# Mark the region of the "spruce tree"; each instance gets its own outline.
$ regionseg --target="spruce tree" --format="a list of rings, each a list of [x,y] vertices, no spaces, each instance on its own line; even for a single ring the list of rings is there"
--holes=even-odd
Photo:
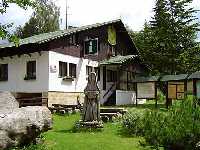
[[[147,22],[143,31],[139,32],[139,36],[137,36],[136,40],[141,42],[136,42],[137,48],[138,46],[142,57],[151,67],[152,65],[153,72],[164,74],[168,74],[185,73],[192,72],[200,70],[200,58],[199,56],[200,52],[199,45],[196,41],[196,35],[200,24],[196,20],[195,13],[198,12],[191,7],[192,0],[156,0],[156,4],[154,9],[154,15],[148,25]],[[143,43],[143,46],[139,45]]]

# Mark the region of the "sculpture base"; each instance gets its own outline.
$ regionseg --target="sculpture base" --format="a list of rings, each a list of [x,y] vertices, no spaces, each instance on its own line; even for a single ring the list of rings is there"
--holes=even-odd
[[[92,122],[80,120],[79,123],[80,127],[83,128],[81,127],[86,128],[103,128],[103,124],[102,121],[90,121]]]

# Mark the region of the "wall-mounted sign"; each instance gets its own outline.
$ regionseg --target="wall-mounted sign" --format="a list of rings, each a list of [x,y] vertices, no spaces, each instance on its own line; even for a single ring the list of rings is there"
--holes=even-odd
[[[168,85],[168,98],[173,99],[184,99],[184,82],[169,82]]]
[[[50,65],[50,73],[56,73],[57,71],[57,66],[55,65]]]
[[[144,83],[137,83],[137,98],[142,99],[142,98],[147,99],[151,99],[156,98],[156,89],[155,85],[156,86],[155,82],[148,82]]]

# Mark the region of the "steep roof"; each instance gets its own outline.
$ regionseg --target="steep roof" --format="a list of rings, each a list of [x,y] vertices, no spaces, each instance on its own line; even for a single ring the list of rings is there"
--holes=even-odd
[[[111,24],[116,23],[118,22],[123,24],[121,20],[122,19],[116,19],[118,20],[107,21],[109,22],[98,23],[90,25],[80,27],[76,28],[74,28],[66,30],[61,30],[53,32],[45,33],[32,36],[27,38],[21,39],[20,38],[19,45],[19,46],[28,44],[32,44],[36,43],[39,44],[47,42],[64,36],[73,34],[79,32],[94,28],[96,28],[102,26]],[[10,44],[6,44],[0,45],[0,49],[5,48],[11,47],[15,47],[15,44],[13,43],[8,43]]]

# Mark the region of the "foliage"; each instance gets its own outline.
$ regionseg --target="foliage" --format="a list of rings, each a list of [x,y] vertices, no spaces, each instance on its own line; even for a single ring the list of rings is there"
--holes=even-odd
[[[199,141],[200,133],[200,125],[199,127],[200,119],[200,107],[197,103],[190,99],[186,99],[181,103],[176,103],[169,111],[166,115],[164,115],[158,112],[152,112],[148,114],[147,115],[147,119],[145,123],[145,124],[149,126],[148,130],[145,131],[145,139],[152,144],[156,145],[157,146],[162,145],[165,147],[173,149],[179,148],[186,149],[195,149]],[[154,126],[154,129],[150,128]]]
[[[200,69],[198,63],[194,63],[200,61],[200,57],[196,54],[200,52],[199,44],[195,41],[197,33],[199,29],[199,24],[196,20],[195,14],[197,11],[190,7],[192,0],[156,0],[156,5],[154,9],[154,15],[152,19],[149,23],[146,22],[143,30],[137,33],[132,31],[132,36],[140,52],[141,58],[153,68],[153,74],[163,73],[174,74],[174,73],[191,72]]]
[[[2,14],[6,13],[6,9],[10,6],[8,5],[13,3],[16,4],[20,7],[24,9],[27,9],[28,5],[29,6],[33,8],[37,7],[36,6],[36,3],[31,0],[2,0],[2,3],[0,3],[0,13]],[[19,41],[18,38],[14,35],[9,33],[8,29],[14,24],[12,23],[4,24],[0,23],[0,38],[3,39],[9,39],[11,41],[16,43],[17,45]]]
[[[166,149],[174,150],[180,149],[184,150],[185,149],[198,149],[197,147],[199,142],[200,132],[200,107],[197,103],[197,100],[194,100],[189,98],[182,101],[177,102],[166,112],[162,112],[158,110],[149,110],[147,111],[143,114],[144,115],[133,117],[137,119],[132,119],[132,117],[129,117],[129,120],[133,120],[128,123],[125,124],[129,126],[127,127],[126,125],[125,129],[129,129],[129,133],[138,135],[138,134],[143,136],[145,138],[146,142],[152,145],[156,148],[160,147],[164,147]],[[138,130],[138,127],[140,127],[140,130]],[[124,123],[127,119],[126,117]]]
[[[137,135],[139,136],[144,134],[144,122],[143,124],[144,117],[143,119],[144,115],[144,111],[134,110],[129,111],[127,114],[126,113],[123,117],[122,122],[122,128],[121,133],[127,135]]]
[[[41,144],[35,145],[36,144],[31,144],[31,145],[21,148],[13,148],[10,150],[47,150],[46,146]]]
[[[42,1],[38,0],[37,2],[40,7],[37,8],[33,13],[31,17],[27,23],[25,23],[24,27],[19,26],[16,30],[16,32],[15,32],[20,38],[24,38],[37,34],[43,33],[50,32],[54,31],[59,30],[59,17],[60,13],[59,9],[51,0],[47,1]]]

